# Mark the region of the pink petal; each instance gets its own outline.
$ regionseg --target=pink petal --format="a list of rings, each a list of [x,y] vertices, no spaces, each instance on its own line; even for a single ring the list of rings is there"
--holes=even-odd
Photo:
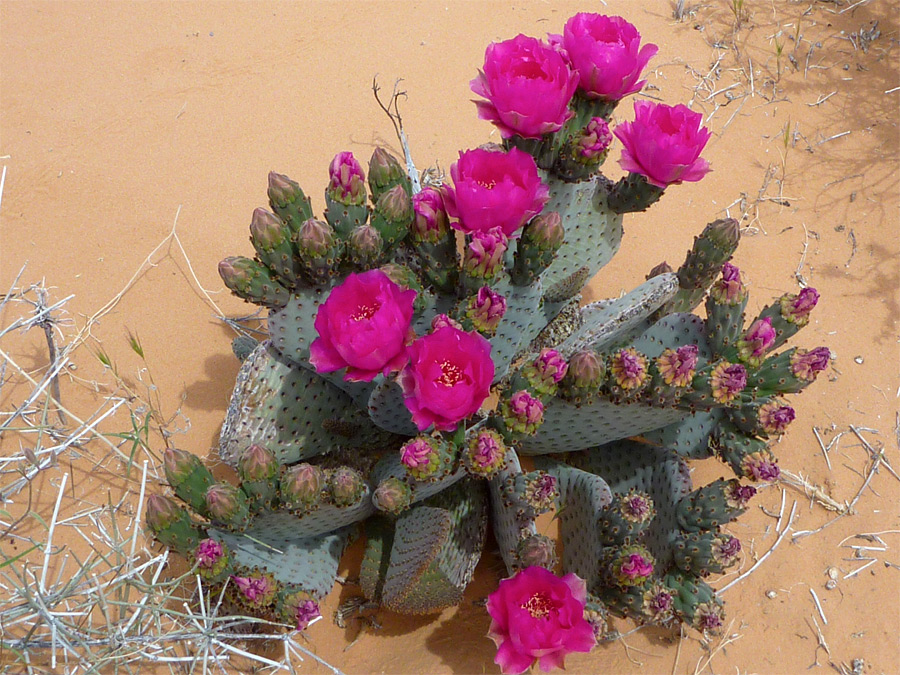
[[[314,340],[310,347],[310,355],[309,360],[317,372],[325,373],[337,371],[347,366],[346,362],[334,348],[321,337]]]
[[[532,665],[534,658],[527,654],[516,651],[511,642],[505,641],[498,649],[494,662],[501,667],[502,672],[506,675],[518,675],[525,672]]]

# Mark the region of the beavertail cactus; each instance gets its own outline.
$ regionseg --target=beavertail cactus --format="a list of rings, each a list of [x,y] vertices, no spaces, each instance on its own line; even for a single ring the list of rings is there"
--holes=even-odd
[[[381,147],[374,151],[366,169],[348,150],[337,153],[325,172],[325,212],[317,215],[299,184],[275,171],[268,176],[268,206],[251,212],[252,257],[230,256],[218,265],[224,284],[238,297],[268,309],[268,339],[234,345],[243,360],[220,439],[220,458],[237,469],[238,483],[217,481],[198,457],[178,449],[164,451],[165,476],[177,500],[156,494],[148,500],[146,522],[159,541],[188,557],[207,584],[226,585],[242,610],[305,629],[320,615],[320,601],[332,588],[343,550],[360,529],[366,538],[359,585],[367,600],[389,611],[427,615],[459,603],[478,563],[490,527],[509,575],[487,601],[498,664],[507,674],[561,666],[567,653],[589,650],[606,632],[609,613],[663,626],[681,622],[710,633],[723,628],[723,605],[705,579],[735,564],[742,554],[740,541],[724,529],[745,511],[758,483],[778,479],[778,462],[770,446],[797,417],[788,395],[800,392],[830,365],[829,349],[781,348],[813,318],[820,294],[811,287],[773,299],[757,316],[745,316],[749,294],[743,272],[730,262],[740,240],[740,224],[729,218],[712,221],[696,236],[679,268],[659,263],[642,284],[621,296],[581,306],[583,287],[616,253],[623,239],[623,214],[647,209],[678,183],[700,180],[711,169],[702,154],[711,133],[688,107],[636,100],[634,121],[610,126],[615,105],[643,87],[642,73],[658,48],[642,42],[637,29],[622,18],[581,13],[548,41],[522,36],[488,46],[482,69],[471,83],[479,116],[495,125],[503,142],[460,151],[446,183],[419,175]],[[687,462],[710,459],[735,475],[694,488]],[[614,184],[600,173],[611,152],[628,174]],[[537,531],[541,513],[559,520],[559,542]]]

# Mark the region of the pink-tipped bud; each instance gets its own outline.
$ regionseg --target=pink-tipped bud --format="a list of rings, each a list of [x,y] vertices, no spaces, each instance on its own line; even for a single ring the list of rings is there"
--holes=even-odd
[[[285,237],[284,230],[284,223],[279,217],[263,208],[256,208],[253,212],[250,227],[251,240],[255,248],[259,250],[270,251],[283,242]]]
[[[433,440],[427,437],[417,437],[406,443],[401,447],[401,463],[409,469],[425,469],[436,457],[437,449]]]
[[[298,250],[302,257],[315,259],[325,256],[334,245],[334,230],[326,221],[310,218],[301,225],[295,237]]]
[[[810,315],[812,311],[816,306],[820,297],[818,292],[812,287],[802,289],[798,295],[788,294],[780,299],[781,316],[787,321],[801,327],[808,324]]]
[[[450,231],[450,224],[442,193],[433,187],[426,187],[412,197],[412,201],[415,218],[411,229],[413,236],[419,240],[435,244],[445,239]]]
[[[321,468],[307,463],[303,463],[294,466],[287,470],[283,476],[281,482],[282,499],[294,507],[307,506],[313,506],[319,502],[322,491],[325,486],[325,475]]]
[[[359,255],[364,258],[370,259],[376,257],[381,253],[383,246],[383,240],[380,233],[370,224],[367,223],[354,228],[349,237],[349,247],[352,252]]]
[[[274,453],[270,450],[258,444],[253,444],[244,450],[238,462],[238,472],[242,481],[252,482],[269,480],[277,475],[279,466]]]
[[[268,186],[267,193],[270,200],[274,206],[280,208],[292,203],[299,197],[304,196],[299,184],[284,175],[271,171],[268,175]]]
[[[390,222],[408,224],[413,220],[414,214],[412,202],[404,186],[399,184],[389,190],[383,193],[379,198],[376,205],[376,211],[385,217],[386,220]]]
[[[756,320],[737,343],[740,359],[754,366],[758,366],[766,352],[771,348],[776,339],[777,335],[772,323],[771,317]]]
[[[205,494],[206,506],[210,516],[214,520],[224,522],[228,522],[237,515],[240,508],[240,498],[238,490],[235,486],[229,483],[222,482],[211,485]]]
[[[174,448],[167,448],[163,455],[165,475],[170,485],[176,487],[186,480],[197,467],[202,464],[200,458],[188,452]]]
[[[815,380],[819,372],[826,370],[831,360],[831,351],[826,347],[819,347],[809,351],[801,349],[796,350],[791,356],[790,361],[791,370],[795,377],[802,380],[811,381]]]
[[[576,152],[576,159],[585,163],[600,163],[606,156],[613,139],[607,121],[601,117],[593,117],[575,140]]]
[[[466,316],[472,323],[475,329],[481,333],[488,335],[493,335],[506,311],[507,305],[504,297],[485,286],[479,289],[476,295],[469,298],[466,308]]]
[[[398,159],[380,147],[374,150],[369,163],[369,183],[373,192],[380,192],[380,188],[402,179],[405,175],[405,171]]]
[[[469,242],[465,249],[463,266],[466,273],[470,276],[476,278],[491,278],[502,270],[504,263],[504,255],[508,247],[508,238],[499,227],[484,231],[476,231],[471,234]]]
[[[723,361],[712,370],[709,380],[711,390],[714,400],[722,404],[728,404],[735,400],[745,388],[747,383],[747,372],[744,366]]]
[[[605,374],[605,367],[603,361],[597,353],[591,350],[583,350],[575,353],[569,358],[566,382],[578,389],[591,390],[598,388]]]
[[[360,164],[354,157],[352,152],[340,152],[334,158],[329,167],[329,183],[325,193],[334,201],[344,205],[364,205],[366,200],[365,175]]]
[[[561,247],[565,239],[565,232],[560,215],[557,211],[547,211],[536,216],[529,222],[524,231],[525,238],[543,251],[556,251]]]
[[[543,471],[535,471],[525,474],[522,495],[523,501],[527,504],[538,514],[550,511],[560,497],[557,478]]]
[[[666,349],[656,360],[657,369],[665,384],[682,388],[690,385],[695,374],[699,358],[699,349],[697,345],[684,345],[676,349]]]
[[[759,407],[758,414],[759,423],[765,433],[770,435],[783,434],[788,426],[795,418],[795,412],[792,407],[777,400],[772,400]]]
[[[375,491],[372,497],[373,503],[378,510],[396,515],[402,512],[410,506],[412,494],[410,486],[401,480],[395,477],[390,477],[381,482]]]
[[[228,289],[233,291],[246,292],[249,288],[254,275],[253,261],[247,258],[240,256],[232,256],[224,259],[218,265],[218,270],[219,274]]]
[[[503,418],[508,428],[514,432],[529,435],[534,434],[543,421],[544,406],[539,399],[533,396],[526,390],[520,390],[512,394],[508,400],[503,402],[502,409]]]
[[[462,325],[457,321],[446,314],[438,314],[431,320],[431,328],[432,332],[437,330],[446,326],[451,326],[459,330],[463,329]]]
[[[650,578],[654,570],[655,560],[650,552],[642,545],[631,545],[623,548],[612,560],[611,571],[616,580],[623,586],[637,586],[641,585]]]
[[[469,441],[464,459],[464,463],[468,471],[475,475],[487,478],[493,477],[505,464],[507,449],[501,435],[493,430],[481,430]]]
[[[629,392],[641,388],[648,379],[647,357],[632,348],[618,350],[612,357],[610,370],[617,384],[622,390]]]
[[[743,302],[747,295],[747,290],[742,281],[740,271],[737,267],[729,263],[725,263],[722,268],[722,277],[715,282],[710,290],[710,295],[714,300],[720,304],[737,305]]]
[[[181,518],[183,510],[178,504],[171,499],[159,494],[154,494],[149,497],[147,504],[146,517],[146,521],[148,525],[154,532],[158,532],[168,527],[173,523]]]
[[[569,366],[557,350],[547,348],[543,348],[533,363],[534,367],[542,379],[547,380],[551,380],[557,384],[564,378]]]

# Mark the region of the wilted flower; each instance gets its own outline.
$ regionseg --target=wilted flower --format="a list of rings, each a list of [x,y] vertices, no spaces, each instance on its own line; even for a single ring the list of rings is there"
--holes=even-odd
[[[721,304],[737,305],[743,302],[747,295],[746,286],[743,284],[739,268],[729,263],[725,263],[722,268],[722,275],[713,285],[710,290],[710,296],[717,302]]]
[[[656,363],[659,373],[666,385],[677,387],[686,387],[690,385],[694,376],[699,357],[699,349],[697,345],[684,345],[676,349],[667,348],[657,359]]]
[[[817,304],[820,297],[818,292],[812,287],[803,288],[798,295],[788,294],[782,297],[780,301],[781,314],[784,319],[801,327],[808,324],[810,314]]]
[[[732,403],[747,385],[747,370],[742,364],[733,364],[723,360],[713,368],[709,378],[713,399],[722,404]]]
[[[795,412],[792,407],[778,400],[771,400],[759,407],[758,414],[759,423],[765,433],[770,434],[780,434],[784,433],[787,427],[795,418]]]
[[[802,380],[811,381],[815,380],[819,372],[823,371],[827,368],[831,358],[830,350],[826,347],[819,347],[809,351],[801,349],[797,349],[790,357],[790,367],[794,376]]]
[[[620,350],[613,355],[611,361],[611,371],[616,383],[622,390],[629,391],[640,388],[646,382],[648,374],[646,357],[633,348],[629,348]]]

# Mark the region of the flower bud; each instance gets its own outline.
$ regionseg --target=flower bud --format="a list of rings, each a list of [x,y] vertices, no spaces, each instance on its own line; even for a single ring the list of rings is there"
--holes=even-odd
[[[596,390],[604,378],[605,370],[603,361],[599,355],[592,350],[584,350],[575,353],[569,359],[565,382],[567,386],[582,390]]]
[[[648,522],[654,518],[656,513],[652,499],[645,493],[632,489],[618,500],[619,512],[625,520],[635,523],[644,523]]]
[[[295,202],[298,198],[302,201],[306,198],[298,183],[292,180],[287,176],[271,171],[268,175],[268,186],[267,193],[271,203],[276,208],[283,208]]]
[[[558,384],[565,376],[569,366],[557,350],[544,347],[534,361],[523,368],[523,373],[525,377],[537,393],[545,395],[554,395]]]
[[[411,229],[414,237],[419,240],[434,244],[438,243],[447,237],[450,230],[450,223],[441,192],[433,187],[427,187],[413,196],[412,201],[415,218]]]
[[[502,270],[504,263],[504,255],[508,247],[508,237],[498,228],[493,228],[487,231],[477,231],[473,232],[464,252],[463,268],[468,275],[474,278],[492,278]]]
[[[523,480],[522,499],[527,504],[538,514],[545,513],[552,510],[560,495],[557,478],[543,471],[539,470],[525,474]]]
[[[410,486],[401,480],[395,477],[390,477],[381,482],[375,491],[372,497],[373,503],[378,510],[396,515],[408,508],[411,502],[412,495]]]
[[[240,600],[249,606],[255,608],[260,608],[269,604],[274,600],[276,589],[276,585],[271,575],[263,574],[245,577],[233,575],[231,579],[240,595]]]
[[[613,576],[622,586],[639,586],[649,579],[653,573],[655,561],[651,553],[643,546],[639,545],[625,546],[618,554],[613,557],[610,568]]]
[[[717,220],[705,227],[705,233],[708,239],[719,248],[725,250],[732,250],[737,247],[740,240],[740,226],[738,221],[733,218],[726,218]]]
[[[497,431],[486,429],[480,431],[472,437],[468,444],[463,458],[464,464],[469,473],[486,478],[492,478],[503,466],[506,459],[507,449],[502,437]]]
[[[753,367],[758,367],[764,355],[773,345],[777,336],[770,317],[755,321],[737,343],[739,358]]]
[[[824,371],[829,365],[831,358],[831,351],[826,347],[819,347],[809,351],[801,349],[796,350],[791,356],[790,361],[791,370],[794,375],[801,380],[812,381],[816,379],[818,373]]]
[[[350,467],[339,467],[330,474],[330,482],[331,494],[334,504],[340,507],[352,505],[360,499],[365,490],[365,482],[358,471]]]
[[[602,162],[606,156],[613,139],[607,122],[601,117],[593,117],[575,139],[575,158],[581,162],[594,164]]]
[[[334,244],[334,231],[330,224],[325,221],[312,218],[304,222],[295,236],[295,240],[299,252],[302,257],[315,259],[325,256]]]
[[[238,515],[241,507],[241,496],[235,486],[229,483],[221,482],[210,486],[206,493],[206,506],[211,519],[222,522],[229,522]]]
[[[244,450],[238,462],[238,473],[242,481],[267,481],[277,475],[279,466],[276,457],[272,451],[258,444],[253,444]]]
[[[721,304],[737,305],[743,302],[747,295],[747,290],[741,279],[740,270],[735,266],[729,263],[725,263],[722,268],[722,277],[715,282],[710,290],[710,296],[717,302]]]
[[[252,260],[241,256],[232,256],[226,258],[219,263],[218,270],[220,276],[225,284],[230,290],[240,292],[248,292],[253,275],[254,264]]]
[[[656,367],[665,384],[676,387],[686,387],[690,385],[693,379],[699,359],[699,349],[697,345],[684,345],[676,349],[667,348],[656,360]]]
[[[565,239],[565,232],[560,215],[557,211],[548,211],[535,216],[524,229],[524,237],[537,246],[540,251],[556,251],[561,247]]]
[[[405,171],[398,159],[380,147],[377,147],[372,154],[369,164],[369,183],[372,193],[379,195],[385,187],[400,181],[406,176]]]
[[[446,314],[438,314],[432,319],[431,326],[432,332],[436,331],[441,328],[446,326],[450,326],[459,330],[462,330],[462,325],[457,321]]]
[[[279,217],[263,208],[259,207],[253,211],[250,227],[251,240],[256,250],[270,251],[282,243],[285,237],[284,231],[284,223]]]
[[[385,217],[389,222],[402,223],[409,223],[414,218],[413,204],[404,186],[398,184],[381,195],[376,204],[376,211]]]
[[[193,454],[182,450],[170,447],[165,449],[163,457],[166,477],[170,485],[176,487],[187,479],[195,469],[202,465],[200,458]]]
[[[326,190],[326,195],[334,201],[344,205],[364,205],[366,201],[365,176],[362,168],[351,152],[340,152],[333,159],[329,168],[329,184]]]
[[[810,314],[817,304],[820,296],[816,289],[810,287],[802,289],[798,295],[788,294],[782,297],[780,301],[781,314],[784,319],[801,327],[806,325],[809,321]]]
[[[506,311],[507,305],[505,298],[486,286],[479,289],[476,295],[470,297],[466,307],[466,318],[470,320],[475,329],[486,335],[493,335]]]
[[[381,254],[383,247],[383,241],[381,236],[377,230],[370,224],[364,224],[354,228],[349,238],[349,248],[353,257],[359,261],[370,261],[375,259]]]
[[[281,480],[281,491],[283,501],[293,508],[311,508],[316,506],[320,500],[322,491],[325,485],[325,476],[321,468],[307,463],[302,463],[292,467],[286,471]]]
[[[158,494],[154,494],[149,497],[147,504],[146,517],[146,521],[148,525],[154,532],[158,532],[164,529],[181,518],[183,510],[174,500]]]
[[[502,403],[502,412],[504,421],[509,429],[514,432],[529,435],[534,434],[543,421],[544,407],[540,400],[531,395],[527,390],[521,390],[514,393],[508,400]]]

